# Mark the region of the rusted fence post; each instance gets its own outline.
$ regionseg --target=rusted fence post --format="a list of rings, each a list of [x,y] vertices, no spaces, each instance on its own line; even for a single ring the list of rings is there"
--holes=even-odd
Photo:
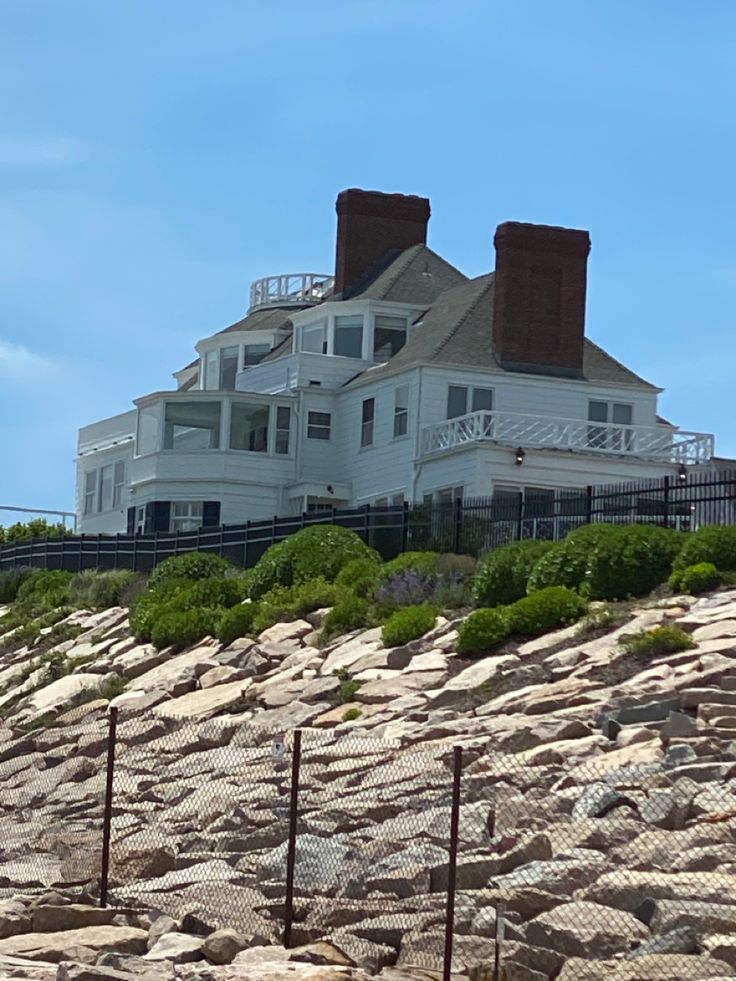
[[[103,821],[103,831],[100,884],[100,906],[106,909],[108,898],[109,860],[110,856],[111,828],[115,758],[118,711],[117,707],[111,707],[109,717],[107,767],[106,786]]]
[[[455,747],[453,754],[453,785],[450,836],[450,848],[448,872],[445,941],[443,981],[450,981],[453,951],[457,866],[462,761],[463,752],[461,747]]]
[[[284,947],[288,949],[291,945],[291,938],[293,918],[293,907],[294,879],[296,860],[296,847],[301,757],[301,742],[302,734],[301,730],[296,730],[294,734],[292,756],[291,789],[289,815],[289,831],[287,859],[284,934]]]

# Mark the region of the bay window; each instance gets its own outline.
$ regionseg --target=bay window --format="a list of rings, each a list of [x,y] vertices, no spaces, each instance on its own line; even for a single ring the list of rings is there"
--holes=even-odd
[[[325,319],[317,323],[306,326],[301,329],[301,351],[308,353],[327,354],[327,325]]]
[[[400,317],[377,315],[374,321],[373,354],[373,360],[379,362],[387,361],[391,358],[405,345],[407,337],[407,318]]]
[[[363,336],[363,315],[350,315],[348,316],[336,316],[334,322],[334,355],[356,358],[362,358]]]
[[[239,352],[237,346],[221,348],[220,355],[219,386],[220,390],[231,391],[235,391],[235,384],[238,367],[238,358]]]
[[[136,450],[137,456],[155,452],[158,448],[159,418],[159,404],[138,408],[138,419]]]
[[[263,359],[271,350],[270,344],[267,343],[263,344],[244,344],[243,368],[259,364]]]
[[[230,449],[264,453],[268,451],[268,438],[269,406],[263,404],[234,402],[232,406],[230,434]]]
[[[206,351],[204,362],[204,382],[202,386],[205,390],[217,390],[219,378],[218,377],[218,350]]]
[[[221,403],[216,402],[184,401],[166,402],[164,422],[164,439],[163,448],[184,451],[218,449],[220,444]]]

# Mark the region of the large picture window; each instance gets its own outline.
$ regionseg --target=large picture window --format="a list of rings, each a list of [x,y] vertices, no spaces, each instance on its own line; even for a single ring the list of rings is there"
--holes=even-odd
[[[221,406],[220,402],[178,401],[166,403],[165,412],[164,441],[164,449],[172,449],[183,451],[218,449],[220,444],[220,430]]]
[[[244,450],[254,452],[267,452],[268,444],[269,405],[236,402],[232,404],[230,439],[230,448],[236,450]]]

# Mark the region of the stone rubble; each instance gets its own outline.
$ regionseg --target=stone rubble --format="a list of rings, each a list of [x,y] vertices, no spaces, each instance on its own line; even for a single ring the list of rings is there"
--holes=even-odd
[[[725,591],[702,599],[677,597],[635,610],[626,626],[585,636],[576,626],[472,660],[456,654],[457,622],[442,619],[429,635],[402,648],[384,649],[377,629],[347,635],[319,651],[310,620],[277,624],[255,640],[240,640],[227,648],[208,638],[188,651],[157,651],[130,638],[124,609],[69,617],[84,632],[62,646],[72,673],[45,685],[42,667],[27,671],[34,651],[0,652],[0,823],[0,977],[53,981],[296,979],[305,981],[438,979],[443,954],[454,746],[464,747],[453,973],[491,980],[498,930],[502,930],[501,961],[505,981],[644,981],[736,977],[736,592]],[[110,874],[111,906],[99,909],[100,832],[110,703],[119,708]],[[293,730],[303,727],[292,950],[282,949]],[[622,634],[670,622],[689,630],[698,647],[641,664],[618,645]],[[98,694],[111,677],[125,680],[127,689],[109,703]],[[359,683],[341,705],[342,672]]]

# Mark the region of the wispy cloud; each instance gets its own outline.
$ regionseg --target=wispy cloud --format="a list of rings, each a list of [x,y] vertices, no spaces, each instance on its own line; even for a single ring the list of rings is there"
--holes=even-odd
[[[79,163],[86,158],[86,145],[80,141],[61,137],[25,137],[6,134],[0,134],[0,166],[13,167],[64,167]]]
[[[61,369],[60,363],[51,358],[35,353],[24,346],[5,341],[0,339],[0,380],[15,382],[37,382],[40,378],[47,379]]]

